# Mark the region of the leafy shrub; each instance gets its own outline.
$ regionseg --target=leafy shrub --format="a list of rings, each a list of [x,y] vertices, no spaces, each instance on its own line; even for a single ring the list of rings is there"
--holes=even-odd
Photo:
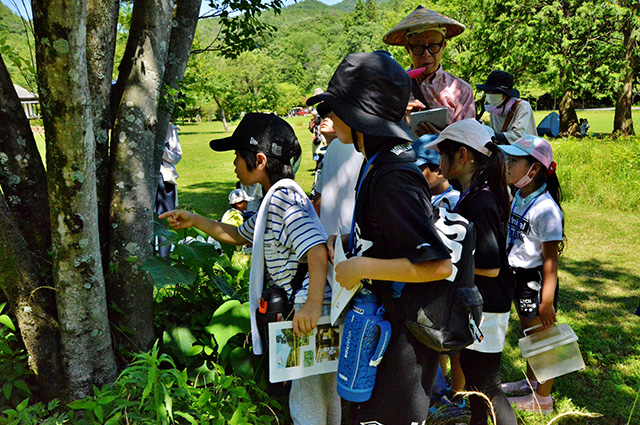
[[[157,342],[150,352],[137,354],[133,363],[121,373],[116,382],[101,389],[94,388],[94,396],[70,403],[69,407],[75,411],[83,413],[76,418],[76,424],[115,424],[124,423],[147,424],[172,424],[176,423],[195,424],[270,424],[276,419],[268,405],[270,401],[267,395],[255,385],[253,381],[245,381],[238,377],[226,375],[223,368],[216,366],[211,377],[211,381],[205,386],[195,385],[189,378],[186,370],[179,371],[171,357],[166,354],[160,354]]]
[[[16,408],[27,397],[31,397],[31,390],[25,381],[33,376],[32,372],[29,370],[27,361],[28,356],[18,337],[15,334],[16,328],[12,319],[7,314],[3,314],[7,303],[0,303],[0,310],[0,411],[11,408]]]

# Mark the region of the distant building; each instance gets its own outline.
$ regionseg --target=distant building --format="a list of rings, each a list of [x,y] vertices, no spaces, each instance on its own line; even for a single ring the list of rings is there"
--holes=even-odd
[[[40,117],[39,112],[39,103],[36,95],[23,88],[19,86],[14,84],[14,88],[20,100],[24,110],[26,116],[30,119],[35,119]]]

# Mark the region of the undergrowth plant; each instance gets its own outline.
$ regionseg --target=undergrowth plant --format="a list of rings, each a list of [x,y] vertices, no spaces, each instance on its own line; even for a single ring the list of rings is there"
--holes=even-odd
[[[70,403],[69,407],[77,413],[74,423],[81,425],[103,424],[108,425],[124,423],[139,424],[198,424],[205,425],[242,424],[270,424],[277,420],[269,405],[270,401],[267,395],[252,381],[245,381],[238,377],[227,375],[222,367],[216,366],[207,385],[199,385],[190,379],[186,370],[179,370],[171,357],[160,352],[157,341],[150,352],[136,354],[134,362],[122,372],[116,382],[101,389],[95,388],[93,396]]]
[[[16,328],[12,319],[5,311],[7,303],[0,303],[0,407],[0,411],[7,409],[16,408],[21,404],[24,399],[31,396],[31,391],[26,381],[34,375],[28,367],[28,356],[25,350],[16,334]]]

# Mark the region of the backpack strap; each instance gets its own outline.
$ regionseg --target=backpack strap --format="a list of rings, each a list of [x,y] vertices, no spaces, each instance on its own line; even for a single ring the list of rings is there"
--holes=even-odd
[[[303,282],[309,270],[308,263],[299,262],[298,267],[296,273],[290,283],[290,285],[292,290],[289,299],[291,306],[295,305],[294,304],[295,297],[297,293],[302,287]]]
[[[501,131],[502,133],[506,132],[511,121],[515,113],[516,109],[518,105],[522,100],[518,99],[512,106],[507,116]]]
[[[415,98],[420,101],[424,104],[427,110],[431,109],[425,97],[420,88],[420,84],[417,80],[417,78],[413,78],[412,80],[411,78],[412,84],[412,92]]]

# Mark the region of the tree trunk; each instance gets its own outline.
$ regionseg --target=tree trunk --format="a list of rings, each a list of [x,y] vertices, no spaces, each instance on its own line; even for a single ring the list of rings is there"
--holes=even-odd
[[[616,103],[613,132],[625,136],[635,135],[633,124],[632,114],[633,92],[634,73],[635,51],[636,40],[633,22],[634,15],[637,14],[638,3],[634,1],[634,6],[622,23],[623,43],[625,47],[625,54],[622,62],[624,67],[623,74],[623,84],[618,94]]]
[[[25,240],[17,226],[13,216],[9,211],[2,193],[0,193],[0,252],[0,286],[10,301],[12,309],[16,317],[22,338],[29,357],[29,364],[37,379],[41,397],[46,400],[62,396],[61,392],[66,388],[60,353],[60,336],[55,315],[51,315],[52,287],[47,285],[46,278],[43,278],[38,263],[29,249]]]
[[[86,47],[86,0],[34,0],[32,4],[34,21],[38,80],[46,143],[48,183],[52,229],[53,275],[56,289],[56,299],[60,328],[63,364],[70,400],[93,394],[92,386],[104,384],[116,378],[117,371],[112,349],[107,310],[104,279],[100,253],[96,187],[95,142],[87,72]]]
[[[89,87],[93,114],[93,129],[96,142],[96,179],[101,253],[103,264],[103,270],[108,270],[108,265],[109,203],[110,199],[109,174],[109,131],[111,127],[111,107],[110,103],[112,74],[113,70],[119,8],[119,0],[87,0],[87,60]]]
[[[221,109],[221,113],[222,121],[225,131],[225,133],[229,133],[230,129],[227,121],[226,118],[225,110],[223,109]]]
[[[45,170],[27,119],[24,113],[3,60],[0,55],[0,184],[2,191],[0,195],[0,287],[6,296],[16,317],[25,347],[29,355],[29,363],[38,381],[42,397],[47,400],[56,397],[65,386],[60,356],[60,344],[50,259],[47,253],[51,247],[49,210]]]
[[[171,31],[167,64],[164,77],[161,105],[158,112],[158,131],[156,137],[154,157],[154,163],[159,171],[168,127],[172,116],[175,104],[174,99],[166,89],[177,90],[185,72],[196,29],[201,2],[201,0],[177,0],[173,18],[171,22]]]
[[[561,100],[559,105],[560,125],[560,135],[567,136],[575,136],[579,134],[579,127],[578,120],[573,101],[573,94],[571,89],[567,89]]]
[[[25,240],[41,266],[47,267],[43,271],[50,274],[50,259],[47,253],[51,244],[50,231],[49,202],[46,184],[46,172],[28,121],[1,55],[0,56],[0,184],[8,205]]]
[[[117,312],[113,319],[120,330],[126,332],[126,338],[122,339],[122,346],[129,350],[147,350],[155,339],[153,327],[153,282],[150,276],[139,267],[152,254],[153,212],[159,167],[152,159],[156,137],[159,102],[168,50],[173,2],[169,0],[141,0],[134,3],[130,34],[119,76],[119,84],[125,81],[112,135],[111,158],[112,195],[110,209],[110,262],[113,266],[108,274],[108,287],[109,301],[115,304]],[[167,133],[165,128],[160,133]]]

